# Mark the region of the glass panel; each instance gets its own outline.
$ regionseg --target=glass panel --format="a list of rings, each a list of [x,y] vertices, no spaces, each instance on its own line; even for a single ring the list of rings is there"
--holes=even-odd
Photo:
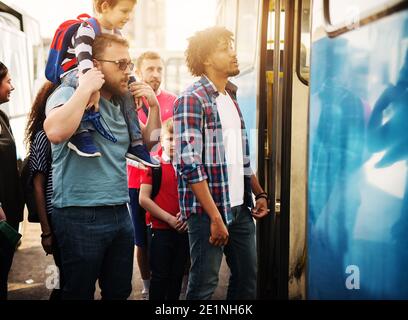
[[[275,11],[271,11],[269,12],[268,25],[268,30],[267,49],[269,50],[273,50],[274,46],[275,26]],[[285,12],[281,11],[280,22],[280,50],[284,50],[284,38],[285,16]]]
[[[237,6],[238,4],[236,0],[223,0],[225,1],[220,1],[218,2],[216,12],[217,10],[217,25],[221,25],[226,27],[229,30],[235,32],[236,28],[236,24],[237,16],[236,18]]]
[[[259,3],[252,0],[242,0],[238,2],[238,13],[237,28],[235,38],[236,42],[236,49],[240,66],[241,72],[253,66],[255,61],[256,52],[257,46],[257,39],[258,17]]]
[[[408,133],[406,126],[408,114],[408,10],[394,15],[389,19],[380,19],[364,27],[336,38],[322,38],[313,43],[310,84],[308,202],[308,299],[408,299],[408,257],[406,240],[408,236]],[[355,46],[365,42],[370,44],[366,46]]]
[[[329,3],[330,20],[332,25],[346,24],[353,28],[357,26],[360,19],[381,11],[396,4],[403,1],[397,0],[392,1],[386,0],[369,0],[371,1],[363,0],[331,0]]]
[[[300,24],[301,22],[300,46],[299,67],[299,71],[301,78],[308,82],[309,81],[310,63],[310,0],[303,0],[301,10],[301,19]]]

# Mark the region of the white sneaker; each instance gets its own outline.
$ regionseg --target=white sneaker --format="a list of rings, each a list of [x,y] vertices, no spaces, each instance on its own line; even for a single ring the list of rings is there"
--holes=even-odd
[[[149,300],[149,291],[145,290],[142,290],[141,296],[142,294],[142,300]]]

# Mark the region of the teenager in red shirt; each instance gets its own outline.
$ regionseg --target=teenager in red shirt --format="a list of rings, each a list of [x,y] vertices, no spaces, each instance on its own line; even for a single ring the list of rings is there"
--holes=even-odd
[[[178,197],[178,191],[176,173],[172,163],[174,151],[173,134],[173,121],[169,118],[162,126],[161,135],[162,155],[160,160],[161,164],[161,179],[160,188],[154,199],[151,199],[153,179],[152,178],[152,172],[150,168],[142,178],[139,201],[141,206],[145,208],[147,212],[147,219],[151,221],[152,237],[150,249],[150,260],[151,276],[149,296],[151,300],[178,300],[180,294],[183,276],[187,260],[189,257],[189,248],[186,222],[181,219]]]
[[[135,244],[137,248],[137,261],[143,283],[142,296],[143,299],[148,299],[148,295],[150,283],[150,273],[148,251],[148,228],[145,221],[145,212],[143,208],[139,206],[139,200],[140,180],[143,174],[144,170],[137,167],[138,163],[132,162],[132,165],[128,165],[128,184],[132,217],[132,221],[134,226],[135,240]],[[160,112],[162,123],[172,116],[173,112],[173,104],[177,96],[160,88],[163,75],[164,65],[162,59],[158,53],[150,51],[146,51],[139,56],[136,62],[137,75],[139,80],[146,83],[152,88],[155,93],[160,106]],[[150,108],[146,100],[142,99],[143,103],[138,106],[138,116],[141,123],[146,124]],[[152,148],[152,154],[156,154],[160,147],[158,143],[158,146]]]

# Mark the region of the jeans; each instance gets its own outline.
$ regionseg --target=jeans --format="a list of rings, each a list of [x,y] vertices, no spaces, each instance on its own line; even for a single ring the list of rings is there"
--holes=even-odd
[[[131,284],[133,269],[133,255],[134,249],[132,224],[126,204],[124,204],[115,206],[54,208],[52,214],[53,226],[60,250],[62,267],[65,279],[62,295],[62,299],[89,300],[94,299],[95,283],[98,278],[102,299],[112,299],[123,300],[128,298],[132,288]]]
[[[189,281],[186,298],[188,300],[203,300],[210,299],[218,283],[218,276],[222,260],[223,254],[225,254],[227,263],[231,272],[227,295],[227,300],[234,300],[243,299],[247,300],[256,298],[257,263],[255,233],[255,224],[248,208],[243,205],[232,208],[232,223],[228,226],[229,240],[225,247],[218,247],[214,246],[209,243],[210,231],[210,220],[207,214],[197,214],[193,215],[187,220],[189,231],[191,266],[189,277]]]
[[[53,237],[52,248],[53,252],[52,253],[55,264],[58,269],[59,273],[59,288],[54,288],[51,293],[49,299],[49,300],[53,300],[57,301],[62,300],[62,289],[64,285],[64,276],[62,267],[61,256],[60,250],[58,244],[58,240],[55,235],[54,231]],[[49,214],[48,221],[52,230],[54,230],[52,223],[51,216]]]
[[[141,144],[143,143],[143,139],[140,126],[139,119],[136,112],[136,107],[133,96],[128,92],[120,98],[121,110],[124,116],[128,129],[131,145]],[[62,84],[70,87],[77,88],[78,84],[77,70],[73,70],[65,75],[62,79]],[[95,131],[91,122],[82,120],[75,134],[90,130]],[[84,118],[87,112],[93,112],[91,111],[85,111]]]
[[[141,248],[145,248],[148,244],[148,227],[146,224],[146,212],[144,208],[140,206],[139,201],[139,195],[140,189],[133,188],[129,188],[130,204],[130,211],[134,229],[135,245]]]
[[[172,229],[163,230],[159,229],[152,229],[152,236],[150,252],[151,282],[150,280],[149,300],[178,300],[180,295],[181,287],[189,250],[188,237],[186,233],[181,234]]]

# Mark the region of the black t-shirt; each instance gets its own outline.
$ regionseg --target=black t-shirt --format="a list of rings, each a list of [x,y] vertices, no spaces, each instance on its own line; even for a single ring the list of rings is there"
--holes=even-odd
[[[3,209],[9,222],[19,222],[23,220],[23,213],[24,205],[21,185],[19,175],[17,168],[16,147],[7,115],[4,112],[0,110],[0,188],[0,200]]]

